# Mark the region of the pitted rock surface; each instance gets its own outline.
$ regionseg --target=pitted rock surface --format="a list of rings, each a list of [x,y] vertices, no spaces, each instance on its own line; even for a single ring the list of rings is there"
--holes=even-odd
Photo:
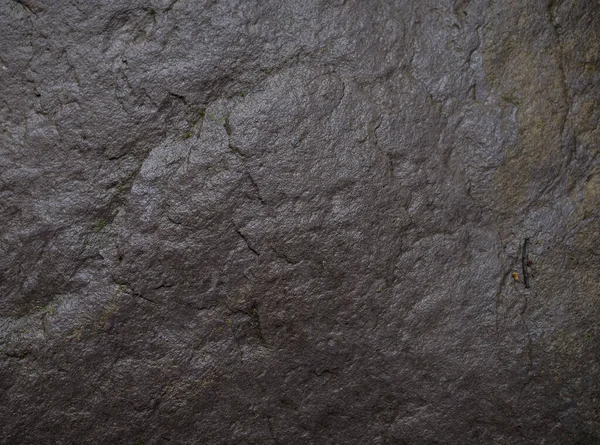
[[[127,0],[89,1],[0,0],[0,444],[598,444],[600,435],[600,4],[593,0],[258,1]]]

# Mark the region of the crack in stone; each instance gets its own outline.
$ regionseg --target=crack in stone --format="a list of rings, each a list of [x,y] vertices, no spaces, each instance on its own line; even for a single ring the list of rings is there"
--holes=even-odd
[[[233,154],[245,161],[247,157],[239,148],[232,144],[231,139],[232,132],[230,124],[230,117],[228,114],[224,119],[223,125],[227,135],[228,141],[228,147]]]
[[[247,238],[235,224],[233,224],[236,232],[242,239],[244,242],[247,248],[256,256],[260,256],[260,254],[257,250],[252,247],[248,239]]]
[[[554,12],[556,0],[552,0],[548,3],[547,10],[550,25],[553,31],[558,49],[558,66],[561,76],[561,84],[566,103],[565,104],[566,108],[564,116],[561,123],[560,135],[562,139],[564,139],[564,135],[570,112],[573,106],[573,98],[568,85],[567,84],[567,77],[563,61],[563,56],[565,52],[561,38],[561,34],[556,19],[556,13]],[[560,8],[560,3],[557,4],[556,8]]]
[[[261,194],[260,188],[258,184],[254,178],[251,172],[247,168],[247,174],[250,180],[250,182],[254,189],[255,189],[258,200],[261,204],[266,205],[266,203],[264,199]]]
[[[35,16],[39,10],[39,9],[32,5],[29,1],[25,0],[11,0],[14,2],[18,4],[19,5],[30,14]]]

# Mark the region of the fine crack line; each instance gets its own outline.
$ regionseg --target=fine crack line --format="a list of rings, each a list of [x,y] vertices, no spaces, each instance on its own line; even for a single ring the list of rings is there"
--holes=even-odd
[[[200,137],[204,126],[205,118],[206,108],[201,108],[198,114],[197,120],[193,120],[191,123],[191,129],[195,129],[196,137]],[[186,160],[186,165],[189,167],[191,154],[194,147],[191,143],[187,153]],[[187,130],[190,131],[192,130]]]
[[[529,238],[525,238],[523,246],[522,257],[522,268],[525,287],[528,288],[530,287],[529,276],[529,263],[528,252]]]
[[[227,115],[224,119],[223,126],[226,132],[228,140],[228,147],[232,153],[244,160],[246,159],[246,156],[239,148],[232,144],[231,139],[232,132],[230,124],[229,115]]]
[[[180,100],[185,106],[189,105],[187,103],[186,97],[182,95],[176,93],[170,92],[172,91],[167,90],[167,93],[171,96],[178,100]]]
[[[249,250],[256,256],[260,256],[260,254],[257,250],[252,247],[248,239],[247,238],[240,230],[235,224],[233,224],[236,232],[242,239],[246,245]]]
[[[256,333],[260,342],[265,348],[270,349],[266,340],[264,336],[260,319],[260,314],[257,306],[255,302],[251,307],[250,312],[250,316],[252,323],[256,329]]]
[[[375,147],[385,159],[387,166],[387,176],[388,174],[387,182],[384,186],[384,188],[390,185],[393,179],[394,173],[394,164],[389,151],[384,149],[379,146],[379,139],[377,133],[383,122],[383,115],[380,115],[377,120],[373,128],[372,133],[373,142]]]
[[[523,322],[526,328],[526,333],[527,343],[526,347],[527,361],[527,378],[523,385],[521,389],[521,393],[523,393],[527,387],[533,380],[533,342],[531,338],[531,334],[523,319]]]
[[[258,308],[258,304],[255,302],[251,303],[250,307],[247,311],[241,308],[231,308],[225,301],[224,305],[229,313],[229,315],[236,314],[241,314],[249,318],[250,324],[254,328],[256,337],[258,338],[260,344],[267,349],[271,349],[271,348],[265,338],[264,335],[260,318],[260,314]]]
[[[247,174],[250,180],[251,184],[254,188],[259,201],[261,204],[266,205],[264,199],[261,194],[260,188],[258,184],[249,170],[247,170]]]
[[[564,118],[562,119],[560,133],[561,138],[564,138],[564,134],[569,114],[573,104],[573,99],[569,93],[570,89],[567,84],[567,78],[563,62],[563,58],[564,50],[558,25],[556,19],[556,14],[552,12],[556,2],[553,0],[548,3],[547,10],[549,18],[549,22],[552,28],[558,48],[558,66],[561,76],[561,84],[565,100],[566,109]],[[560,3],[556,8],[560,7]]]
[[[527,311],[528,307],[528,297],[529,296],[525,295],[520,313],[521,322],[525,330],[525,335],[527,343],[526,345],[527,363],[527,377],[521,388],[521,396],[529,384],[533,381],[533,342],[530,329],[526,321],[525,315]]]
[[[159,306],[162,306],[162,304],[156,301],[142,295],[143,294],[137,293],[133,293],[132,295],[136,297],[140,298],[147,301]]]
[[[165,13],[171,11],[176,4],[180,0],[172,0],[172,2],[161,12]]]
[[[30,5],[28,1],[24,0],[13,0],[14,2],[18,4],[24,9],[28,12],[33,15],[37,15],[36,14],[37,11],[34,11],[34,8]]]
[[[291,259],[290,258],[286,253],[280,252],[277,248],[273,247],[272,250],[275,254],[275,256],[279,258],[284,260],[287,263],[291,265],[295,265],[299,263],[301,260],[297,260],[295,261]]]

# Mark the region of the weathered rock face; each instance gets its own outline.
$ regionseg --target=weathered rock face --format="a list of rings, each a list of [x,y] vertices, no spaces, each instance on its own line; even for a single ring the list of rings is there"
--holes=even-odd
[[[533,444],[600,444],[600,4],[593,0],[246,1],[163,1],[47,2],[40,0],[0,0],[0,249],[0,442],[10,444]],[[529,288],[524,286],[523,239],[529,238]]]

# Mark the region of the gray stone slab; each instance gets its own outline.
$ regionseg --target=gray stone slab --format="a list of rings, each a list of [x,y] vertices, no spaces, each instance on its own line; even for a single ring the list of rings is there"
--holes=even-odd
[[[40,0],[0,0],[0,443],[13,444],[600,444],[600,5],[594,0],[509,1],[485,0],[144,1],[52,2]],[[525,261],[522,243],[530,239]]]

